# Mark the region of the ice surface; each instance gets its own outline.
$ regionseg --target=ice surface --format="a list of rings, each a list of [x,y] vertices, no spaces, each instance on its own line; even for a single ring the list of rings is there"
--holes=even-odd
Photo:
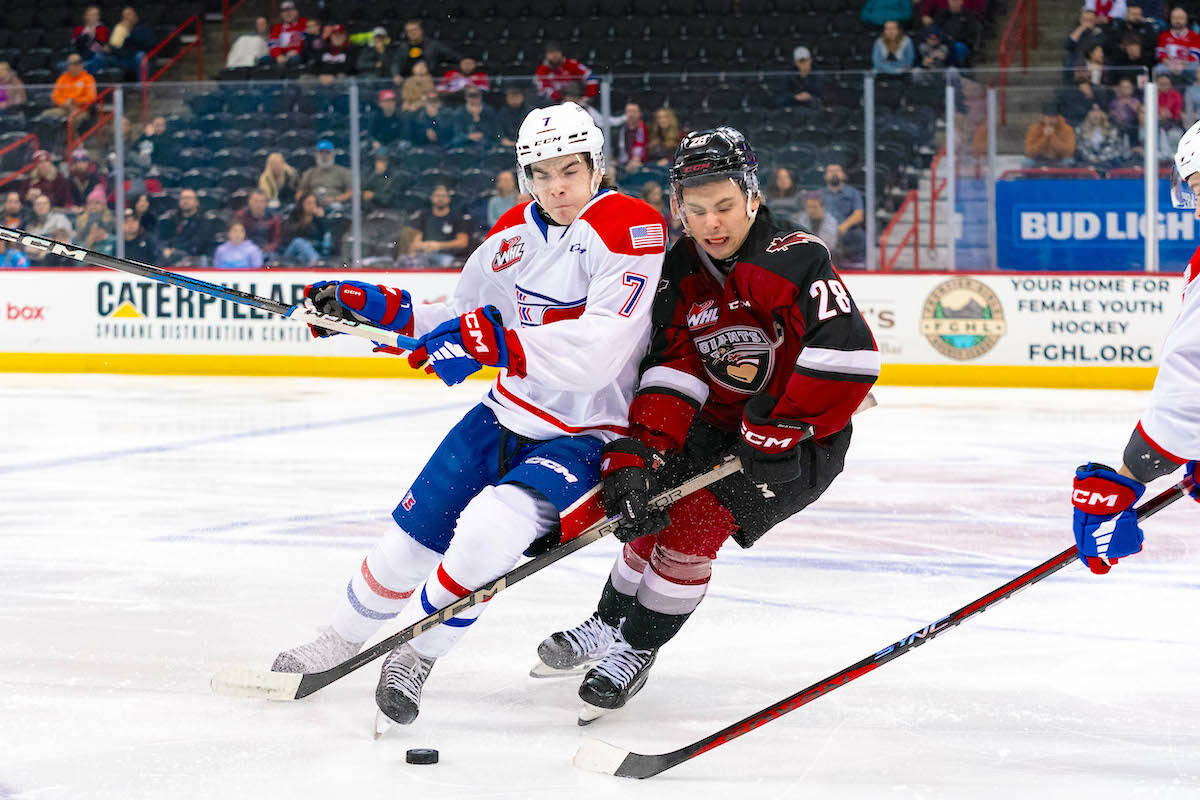
[[[1072,567],[860,680],[719,749],[643,783],[590,774],[570,765],[585,736],[652,754],[687,744],[852,663],[985,593],[1070,544],[1068,488],[1072,468],[1086,459],[1116,461],[1146,396],[1140,393],[881,388],[880,407],[858,418],[846,471],[821,501],[746,552],[731,545],[718,561],[708,599],[656,665],[645,690],[625,710],[578,729],[576,682],[527,678],[540,638],[589,615],[617,547],[599,542],[504,593],[473,632],[431,674],[418,723],[372,741],[374,664],[299,703],[214,697],[207,683],[216,664],[269,665],[277,651],[312,637],[438,438],[485,388],[477,382],[451,390],[432,382],[2,375],[0,396],[0,798],[601,798],[898,798],[1200,797],[1200,577],[1200,509],[1183,500],[1146,523],[1147,550],[1102,578]],[[405,765],[408,747],[438,747],[437,766]]]

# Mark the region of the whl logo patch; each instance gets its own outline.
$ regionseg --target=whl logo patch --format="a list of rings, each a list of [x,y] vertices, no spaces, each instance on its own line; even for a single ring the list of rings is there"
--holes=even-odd
[[[516,236],[509,239],[502,239],[500,246],[491,264],[492,269],[497,272],[505,269],[519,262],[523,256],[524,245],[521,241],[520,236]]]
[[[710,299],[702,303],[694,303],[691,307],[687,315],[687,322],[689,329],[694,330],[713,324],[718,320],[720,310],[717,306],[715,300]]]

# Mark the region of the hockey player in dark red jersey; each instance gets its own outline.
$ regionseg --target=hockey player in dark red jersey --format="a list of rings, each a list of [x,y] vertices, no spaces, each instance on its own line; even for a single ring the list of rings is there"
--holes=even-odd
[[[850,416],[868,395],[881,363],[873,335],[833,266],[827,246],[814,234],[775,223],[759,194],[756,159],[744,136],[730,127],[689,133],[680,143],[670,173],[672,204],[687,233],[668,252],[655,302],[652,348],[642,363],[638,391],[630,409],[630,436],[605,445],[602,457],[603,497],[607,513],[622,512],[625,521],[616,535],[626,543],[605,584],[596,612],[578,627],[553,634],[539,645],[534,675],[577,674],[591,665],[578,691],[584,705],[580,725],[621,706],[642,687],[658,652],[680,629],[705,595],[713,561],[727,538],[747,548],[777,524],[817,500],[841,471],[851,436]],[[716,464],[726,455],[739,455],[744,470],[679,501],[664,513],[647,509],[652,495]]]

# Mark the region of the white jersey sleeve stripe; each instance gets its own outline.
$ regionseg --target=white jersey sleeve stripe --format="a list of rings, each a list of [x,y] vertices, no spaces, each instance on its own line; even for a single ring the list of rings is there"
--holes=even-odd
[[[877,351],[858,350],[846,351],[808,346],[802,349],[797,358],[796,366],[812,370],[844,373],[848,374],[877,376],[881,368],[881,358]]]
[[[674,390],[696,401],[699,405],[703,406],[707,399],[709,392],[709,387],[706,382],[688,373],[664,366],[654,366],[643,373],[640,385],[641,390],[658,387]]]

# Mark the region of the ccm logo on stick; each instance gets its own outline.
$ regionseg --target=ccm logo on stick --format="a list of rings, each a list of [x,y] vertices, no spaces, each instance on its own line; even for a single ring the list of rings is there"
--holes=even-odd
[[[0,228],[0,239],[27,247],[43,250],[47,250],[50,254],[66,256],[82,262],[87,260],[87,250],[75,249],[37,237],[20,234],[7,228]]]
[[[10,303],[6,305],[6,318],[9,320],[39,320],[44,319],[44,311],[45,307],[37,306],[17,306]]]

